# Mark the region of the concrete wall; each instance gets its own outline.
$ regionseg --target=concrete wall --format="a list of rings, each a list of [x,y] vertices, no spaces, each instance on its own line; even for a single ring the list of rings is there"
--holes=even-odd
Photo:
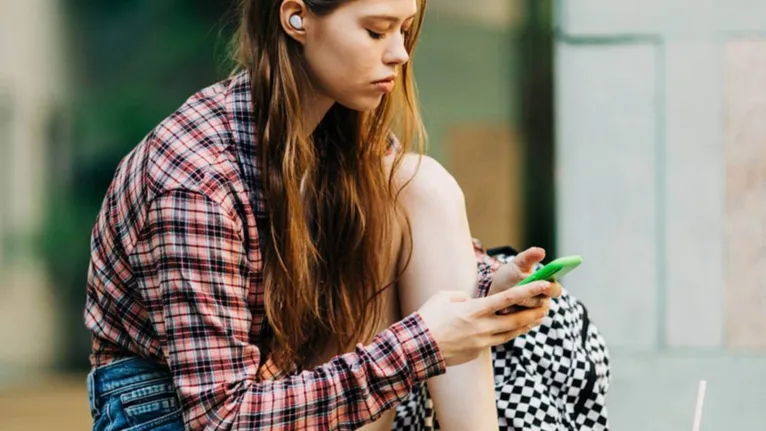
[[[560,254],[583,254],[585,266],[569,276],[566,286],[590,305],[592,315],[607,337],[613,352],[615,380],[610,399],[614,429],[681,429],[691,425],[698,380],[708,379],[708,394],[703,421],[703,429],[766,429],[766,330],[766,92],[766,3],[753,1],[654,0],[641,2],[597,0],[562,0],[557,3],[557,196]]]

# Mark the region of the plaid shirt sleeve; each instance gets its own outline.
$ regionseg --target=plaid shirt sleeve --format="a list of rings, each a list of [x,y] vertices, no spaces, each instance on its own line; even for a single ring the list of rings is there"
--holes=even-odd
[[[492,276],[502,263],[488,255],[481,244],[477,239],[473,239],[473,244],[477,265],[478,280],[474,293],[474,297],[486,297],[490,289],[492,282]]]
[[[193,191],[172,190],[155,197],[150,207],[143,234],[156,284],[152,294],[158,303],[147,305],[162,308],[162,319],[154,323],[184,409],[184,419],[188,429],[223,430],[354,429],[374,420],[408,395],[414,384],[445,372],[444,360],[420,316],[416,312],[377,335],[369,345],[358,345],[353,352],[338,356],[313,370],[275,380],[258,380],[260,349],[248,341],[252,318],[247,302],[250,270],[236,218],[210,197]]]

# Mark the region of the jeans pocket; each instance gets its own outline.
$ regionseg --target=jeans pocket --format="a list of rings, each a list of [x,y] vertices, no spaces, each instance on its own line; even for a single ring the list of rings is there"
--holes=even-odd
[[[180,404],[174,386],[171,381],[167,380],[154,382],[120,394],[120,403],[127,423],[132,427],[137,427],[152,423],[160,419],[166,419],[177,413],[180,419]]]

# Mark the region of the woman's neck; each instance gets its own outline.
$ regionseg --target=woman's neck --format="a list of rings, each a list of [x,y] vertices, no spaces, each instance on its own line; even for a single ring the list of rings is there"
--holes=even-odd
[[[313,133],[335,102],[334,100],[317,92],[313,91],[305,95],[302,99],[302,107],[303,119],[302,128],[307,137]]]

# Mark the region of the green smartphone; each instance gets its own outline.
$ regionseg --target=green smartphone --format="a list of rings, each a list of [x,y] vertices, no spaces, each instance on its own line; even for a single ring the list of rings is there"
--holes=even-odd
[[[579,266],[582,262],[582,258],[576,255],[558,258],[552,261],[535,272],[516,285],[524,285],[531,282],[544,280],[547,281],[556,281]]]

